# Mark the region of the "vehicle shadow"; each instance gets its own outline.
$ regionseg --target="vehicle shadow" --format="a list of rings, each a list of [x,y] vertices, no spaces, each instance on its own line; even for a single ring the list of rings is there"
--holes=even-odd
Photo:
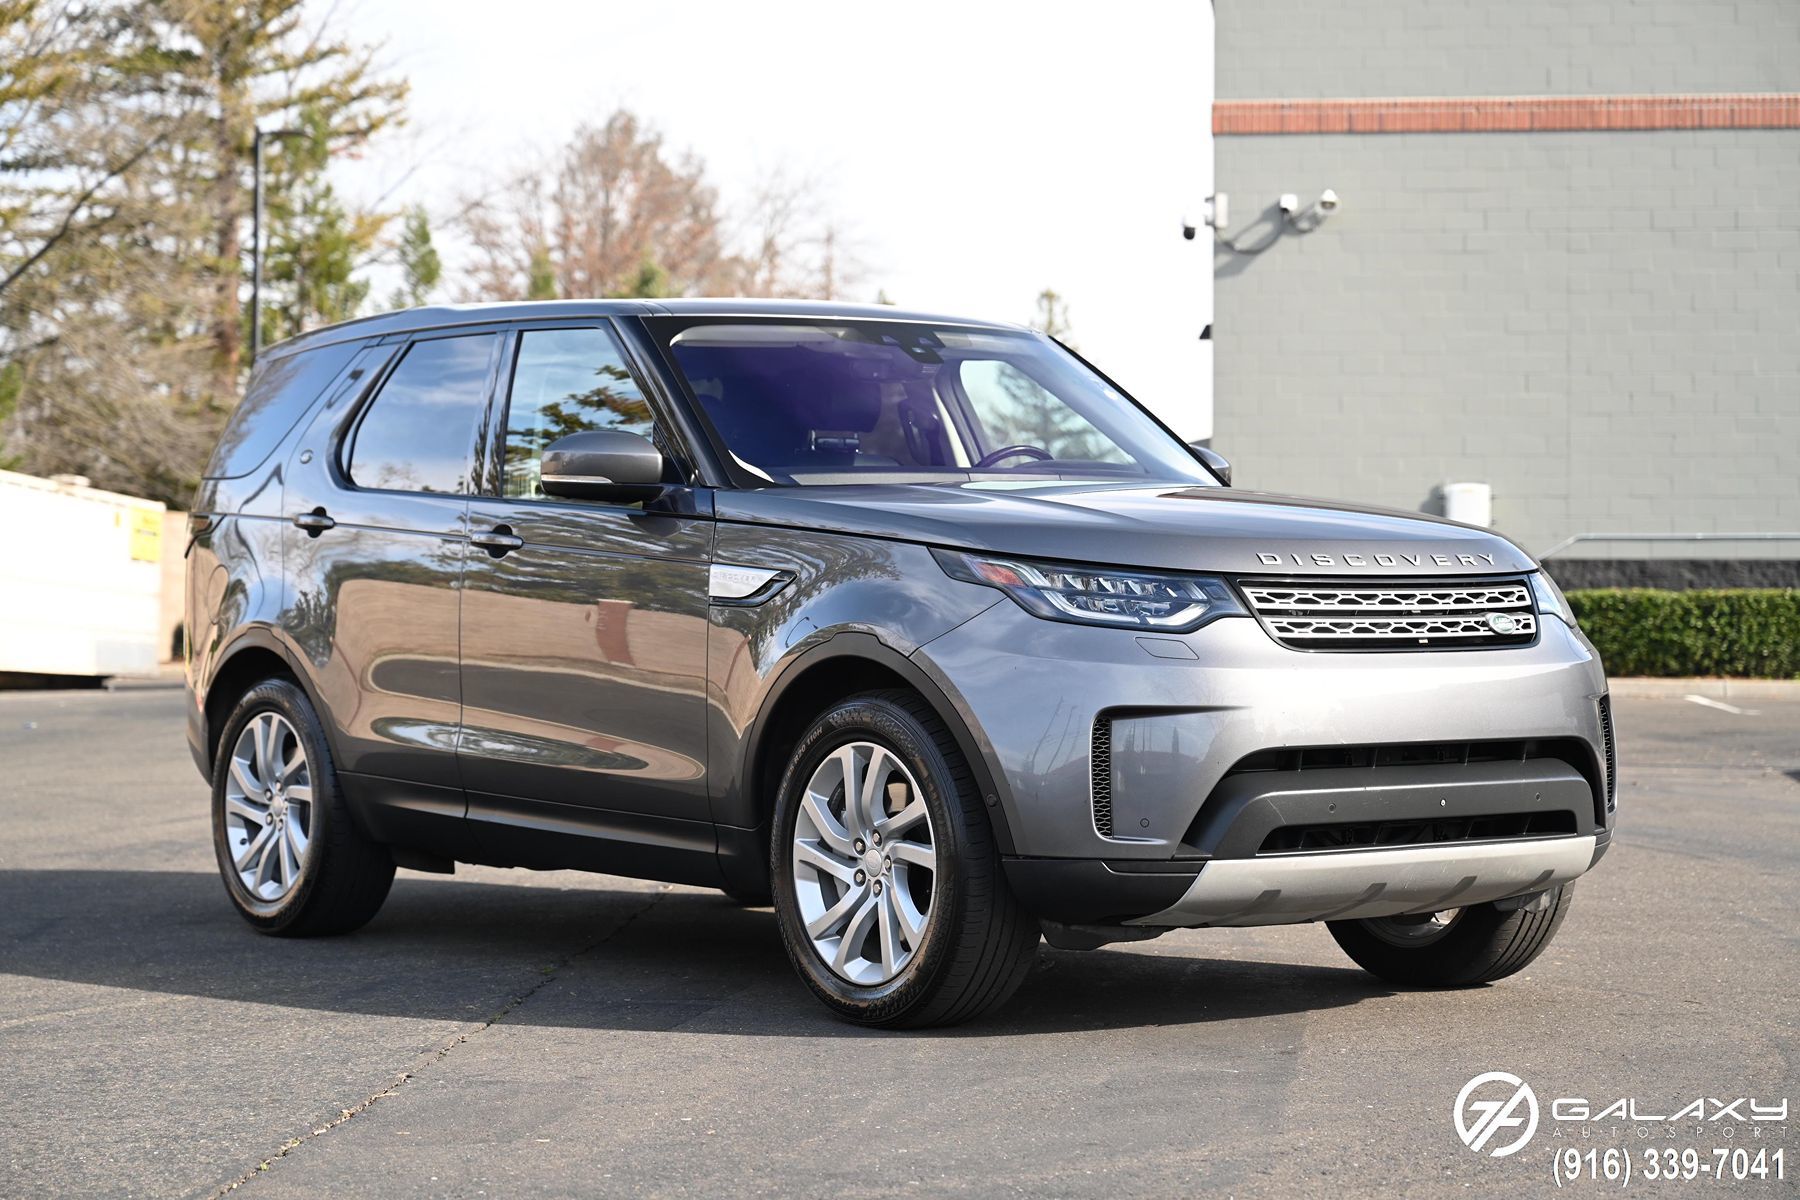
[[[588,1028],[817,1037],[892,1037],[840,1023],[811,1000],[788,964],[771,911],[743,908],[711,892],[563,888],[401,877],[380,917],[355,935],[311,940],[268,938],[255,933],[232,912],[216,877],[208,873],[77,870],[0,870],[0,972],[42,979],[315,1011],[415,1018]],[[1210,1022],[1333,1008],[1389,993],[1356,969],[1120,951],[1063,952],[1044,947],[1032,976],[1011,1004],[983,1022],[922,1036],[991,1037]]]

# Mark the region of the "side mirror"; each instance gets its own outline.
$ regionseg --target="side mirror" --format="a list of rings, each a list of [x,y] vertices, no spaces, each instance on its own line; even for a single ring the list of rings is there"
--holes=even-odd
[[[1191,451],[1220,481],[1226,487],[1232,486],[1232,470],[1230,462],[1222,455],[1208,446],[1197,442],[1188,444]]]
[[[654,445],[641,435],[619,430],[592,430],[567,435],[554,442],[543,452],[539,479],[545,493],[553,497],[623,502],[652,499],[663,491],[664,458]]]

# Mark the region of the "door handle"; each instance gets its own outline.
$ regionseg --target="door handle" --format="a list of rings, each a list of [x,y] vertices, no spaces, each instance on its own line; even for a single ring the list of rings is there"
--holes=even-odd
[[[318,507],[310,512],[296,514],[292,519],[294,525],[308,532],[309,536],[316,537],[321,533],[335,527],[336,523],[323,507]]]
[[[491,557],[498,558],[524,545],[524,539],[514,534],[510,526],[502,524],[489,531],[471,534],[470,542],[487,550]]]

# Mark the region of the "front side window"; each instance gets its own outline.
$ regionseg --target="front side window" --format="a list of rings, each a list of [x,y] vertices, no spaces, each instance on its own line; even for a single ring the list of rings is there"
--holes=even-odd
[[[370,405],[356,431],[345,467],[352,481],[361,488],[455,494],[471,493],[474,452],[486,397],[490,363],[499,335],[483,334],[418,341],[411,345]]]
[[[752,322],[691,324],[667,337],[668,352],[730,459],[758,478],[785,485],[868,481],[973,482],[1016,479],[1081,480],[1137,479],[1195,484],[1214,482],[1183,445],[1147,414],[1059,345],[1030,333],[897,322],[847,320],[813,323]]]
[[[648,403],[628,369],[621,348],[610,332],[596,327],[528,331],[522,334],[511,386],[503,454],[503,495],[510,498],[544,498],[540,482],[540,465],[544,448],[565,435],[593,430],[617,429],[653,438],[654,423]]]

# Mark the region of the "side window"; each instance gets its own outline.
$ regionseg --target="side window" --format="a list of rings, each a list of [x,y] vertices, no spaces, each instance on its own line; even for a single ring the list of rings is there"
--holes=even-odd
[[[1133,460],[1080,412],[1011,363],[994,359],[971,359],[962,363],[959,377],[970,402],[987,453],[1012,444],[1039,448],[1057,459],[1112,463],[1129,463]]]
[[[510,498],[543,498],[539,478],[541,457],[546,446],[567,434],[613,428],[653,438],[654,424],[648,404],[628,369],[621,349],[611,332],[596,327],[528,331],[522,334],[511,386],[503,453],[503,495]]]
[[[499,335],[485,334],[419,341],[411,345],[362,418],[347,458],[347,472],[357,487],[453,494],[470,493],[474,449],[485,400],[490,360]]]
[[[222,435],[204,472],[207,478],[244,477],[259,466],[363,347],[363,341],[351,341],[259,360],[245,399],[239,404]]]

